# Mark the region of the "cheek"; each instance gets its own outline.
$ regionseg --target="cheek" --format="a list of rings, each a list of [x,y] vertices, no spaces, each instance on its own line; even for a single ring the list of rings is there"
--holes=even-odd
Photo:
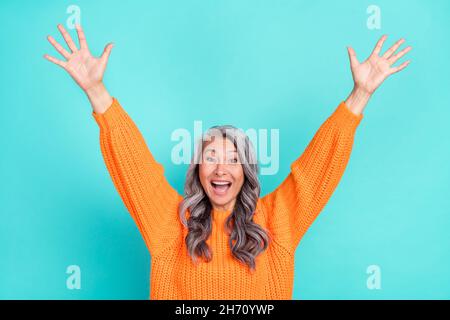
[[[233,174],[234,180],[235,178],[236,187],[238,190],[238,192],[241,188],[243,184],[244,180],[244,174],[242,168],[238,168]]]
[[[211,173],[211,169],[208,165],[200,164],[199,169],[199,177],[202,184],[204,185],[208,183],[208,178]]]

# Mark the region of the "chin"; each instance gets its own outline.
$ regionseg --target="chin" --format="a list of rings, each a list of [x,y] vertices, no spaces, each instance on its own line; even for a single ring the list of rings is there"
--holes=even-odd
[[[223,206],[229,203],[233,200],[233,197],[221,198],[220,198],[216,196],[212,196],[214,197],[209,197],[210,202],[216,205],[217,206]]]
[[[214,200],[210,202],[213,203],[218,206],[223,206],[229,203],[230,201],[231,203],[231,199],[227,200],[218,200],[220,201]]]

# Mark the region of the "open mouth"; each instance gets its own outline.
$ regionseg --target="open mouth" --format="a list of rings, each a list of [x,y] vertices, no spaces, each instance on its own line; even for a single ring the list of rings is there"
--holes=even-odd
[[[226,194],[229,189],[230,188],[232,183],[228,181],[211,181],[211,184],[215,193],[218,195],[222,195]]]

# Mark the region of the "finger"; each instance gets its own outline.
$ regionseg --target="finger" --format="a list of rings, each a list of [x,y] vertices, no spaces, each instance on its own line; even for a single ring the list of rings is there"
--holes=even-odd
[[[58,24],[58,28],[61,33],[67,44],[71,50],[73,52],[77,52],[78,50],[70,35],[69,34],[61,24]]]
[[[379,55],[379,54],[381,51],[382,47],[384,43],[387,38],[387,35],[383,35],[379,40],[376,45],[371,55]]]
[[[53,57],[48,55],[49,54],[45,54],[44,57],[45,58],[51,62],[62,67],[63,68],[65,68],[66,64],[65,62],[57,59]]]
[[[109,44],[105,46],[104,50],[100,59],[102,64],[105,65],[107,64],[109,57],[111,53],[113,47],[113,43],[109,43]]]
[[[64,58],[69,59],[70,55],[52,36],[51,35],[47,37],[48,40],[53,46]]]
[[[412,47],[408,46],[408,47],[404,49],[398,53],[392,56],[388,59],[388,61],[391,65],[393,64],[397,61],[412,49]]]
[[[409,65],[411,61],[409,60],[405,62],[400,65],[401,66],[395,67],[390,69],[390,74],[393,74],[398,72],[404,69],[405,68]]]
[[[384,53],[383,58],[385,58],[387,59],[391,57],[401,45],[402,44],[404,43],[405,39],[400,39],[389,49]]]
[[[349,56],[350,64],[352,68],[358,65],[359,65],[359,61],[357,59],[356,54],[353,48],[351,47],[347,47]]]
[[[81,26],[82,25],[76,24],[76,28],[79,41],[80,47],[80,49],[88,49],[88,47],[85,35],[83,30]]]

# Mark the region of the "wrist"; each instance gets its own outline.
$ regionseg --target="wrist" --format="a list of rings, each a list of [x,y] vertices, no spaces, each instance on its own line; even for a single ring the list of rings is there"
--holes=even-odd
[[[358,114],[358,115],[362,113],[364,109],[372,95],[372,93],[364,89],[357,86],[355,86],[345,102],[347,106],[353,113]]]
[[[361,97],[370,97],[373,93],[373,91],[370,91],[361,86],[355,84],[352,90],[354,93]]]
[[[98,114],[104,113],[112,103],[112,98],[110,95],[102,82],[99,83],[85,90],[85,92],[89,100],[90,101],[94,112]]]

